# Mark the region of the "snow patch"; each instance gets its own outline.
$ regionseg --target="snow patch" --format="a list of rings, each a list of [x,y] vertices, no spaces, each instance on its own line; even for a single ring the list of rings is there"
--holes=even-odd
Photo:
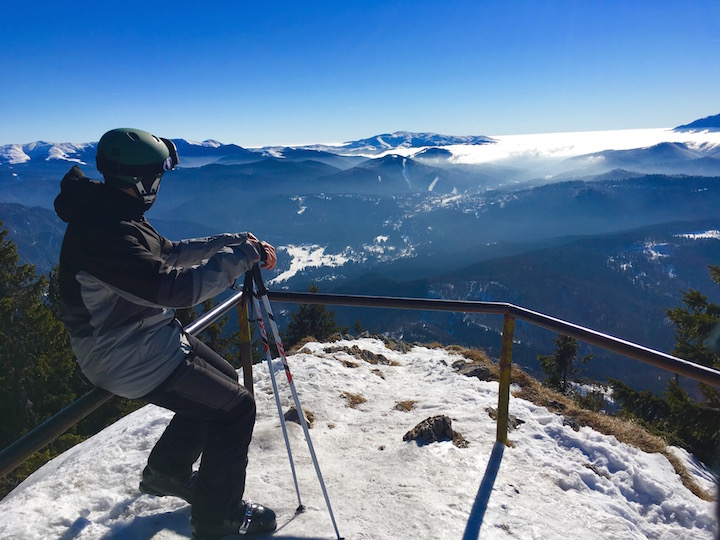
[[[402,163],[402,174],[407,184],[410,188],[412,188],[412,184],[411,184],[409,172],[407,169],[407,158],[403,158]]]
[[[279,159],[285,159],[282,149],[274,148],[264,149],[263,155]]]
[[[218,148],[224,145],[216,140],[209,139],[204,141],[184,140],[189,144],[195,146],[205,147],[210,148]]]
[[[277,284],[290,279],[307,268],[328,267],[338,267],[343,265],[351,260],[351,251],[348,247],[345,252],[336,254],[325,254],[325,247],[314,245],[292,245],[282,246],[277,249],[284,251],[291,257],[290,268],[268,281],[269,284]]]
[[[380,145],[382,147],[386,149],[391,149],[394,147],[393,146],[385,141],[380,137],[377,137],[376,139]]]
[[[28,162],[31,158],[23,150],[22,146],[18,144],[13,144],[11,145],[3,146],[0,150],[0,158],[10,164],[18,164]]]
[[[662,243],[646,242],[644,246],[643,251],[650,260],[655,261],[669,256],[667,252],[670,248],[670,244],[666,243]]]
[[[49,149],[48,154],[47,161],[54,160],[59,160],[72,162],[82,164],[87,164],[79,159],[71,157],[68,152],[75,154],[76,150],[73,146],[68,147],[68,145],[54,145]]]
[[[389,237],[380,235],[374,238],[372,244],[363,244],[363,252],[380,256],[397,251],[395,247],[387,244]]]
[[[680,234],[674,235],[675,237],[680,238],[695,240],[713,239],[720,240],[720,230],[707,230],[709,231]]]
[[[291,200],[298,202],[299,206],[299,210],[297,211],[297,215],[301,215],[306,211],[307,207],[305,203],[306,198],[302,196],[295,196],[297,197],[292,197]]]

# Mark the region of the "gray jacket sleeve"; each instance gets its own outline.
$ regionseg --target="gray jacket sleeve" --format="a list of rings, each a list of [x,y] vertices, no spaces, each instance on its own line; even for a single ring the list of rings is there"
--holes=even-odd
[[[157,304],[168,307],[186,307],[196,305],[219,294],[232,285],[237,278],[249,270],[260,261],[260,255],[253,244],[247,241],[230,246],[225,246],[208,258],[202,260],[200,264],[179,267],[167,266],[162,274],[157,293]]]
[[[191,307],[217,295],[233,284],[236,279],[260,261],[260,255],[254,244],[247,240],[223,247],[197,264],[179,266],[170,264],[162,257],[154,254],[136,237],[127,234],[122,241],[109,243],[94,261],[88,261],[87,272],[108,285],[121,296],[135,303],[171,308]]]
[[[164,253],[163,255],[167,264],[173,266],[185,266],[199,264],[205,259],[216,253],[221,249],[227,246],[236,246],[246,241],[248,237],[247,231],[240,233],[226,233],[214,236],[208,237],[188,239],[177,242],[172,242],[170,250]]]

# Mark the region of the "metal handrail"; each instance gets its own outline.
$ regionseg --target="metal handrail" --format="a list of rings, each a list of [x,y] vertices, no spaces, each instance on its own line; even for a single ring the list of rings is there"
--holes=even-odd
[[[720,388],[720,371],[697,364],[593,330],[509,303],[351,295],[270,291],[268,295],[270,300],[283,303],[299,303],[413,310],[477,313],[503,315],[504,320],[502,338],[500,388],[498,415],[498,441],[507,442],[507,408],[514,320],[518,319],[580,340],[704,383]],[[39,450],[114,396],[110,392],[96,388],[49,419],[0,452],[0,477],[8,473],[35,452]],[[186,327],[186,332],[195,335],[225,315],[242,300],[242,293],[236,293]]]
[[[564,334],[628,357],[701,382],[720,388],[720,371],[698,364],[609,335],[571,323],[534,311],[508,303],[473,301],[458,301],[435,299],[383,297],[313,293],[279,292],[270,291],[269,296],[272,301],[299,303],[337,305],[360,307],[375,307],[411,310],[442,311],[507,315],[556,332]]]

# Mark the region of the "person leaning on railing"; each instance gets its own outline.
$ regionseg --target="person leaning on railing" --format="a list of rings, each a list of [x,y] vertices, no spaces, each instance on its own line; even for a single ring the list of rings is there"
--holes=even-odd
[[[268,508],[243,501],[248,448],[255,420],[255,404],[252,395],[239,383],[237,373],[228,362],[183,329],[173,309],[194,306],[222,292],[239,277],[260,262],[266,270],[276,267],[275,248],[246,232],[173,242],[161,236],[143,215],[155,201],[163,175],[179,163],[175,143],[139,129],[120,128],[105,133],[97,145],[97,166],[105,182],[89,180],[76,165],[64,177],[54,206],[59,217],[68,224],[61,251],[59,273],[63,318],[81,369],[92,383],[117,395],[153,403],[176,413],[150,454],[139,488],[147,494],[180,496],[192,504],[191,519],[194,538],[217,538],[231,534],[275,530],[275,514]],[[192,465],[202,455],[199,471],[193,472]]]

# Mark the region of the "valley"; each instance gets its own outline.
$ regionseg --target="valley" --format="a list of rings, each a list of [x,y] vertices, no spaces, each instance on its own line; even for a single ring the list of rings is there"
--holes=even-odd
[[[526,155],[468,162],[467,155],[498,150],[503,143],[491,137],[462,138],[402,132],[382,135],[338,146],[250,149],[209,141],[194,143],[177,140],[183,166],[164,178],[158,200],[147,216],[164,236],[175,239],[248,229],[278,247],[279,267],[267,280],[273,287],[304,291],[314,282],[322,292],[511,302],[664,351],[670,351],[674,336],[662,310],[680,305],[683,290],[698,289],[713,298],[720,298],[706,268],[720,261],[720,211],[720,139],[715,132],[694,133],[665,131],[654,135],[672,139],[649,147],[606,150],[572,156],[565,150],[528,159]],[[0,217],[23,258],[46,274],[56,263],[65,226],[51,210],[61,177],[76,162],[90,177],[99,177],[93,167],[94,145],[35,144],[0,148]],[[363,327],[410,341],[454,343],[483,347],[496,356],[501,321],[478,316],[337,309],[338,321],[350,327],[358,320]],[[598,351],[592,351],[596,356],[583,370],[591,379],[621,378],[637,387],[661,389],[666,375]],[[515,361],[534,372],[538,371],[537,355],[551,351],[553,334],[520,324],[516,331]]]

